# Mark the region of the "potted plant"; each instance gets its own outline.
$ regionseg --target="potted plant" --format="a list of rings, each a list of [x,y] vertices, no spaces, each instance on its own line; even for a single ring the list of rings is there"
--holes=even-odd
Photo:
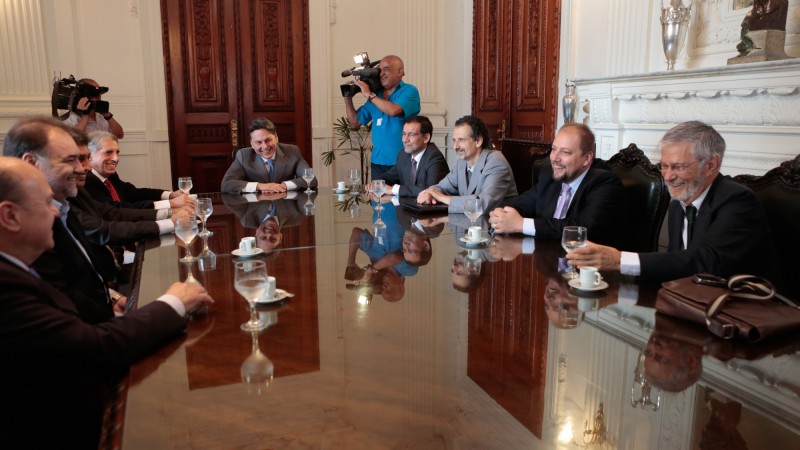
[[[371,124],[364,126],[363,125],[356,129],[351,129],[345,116],[341,116],[333,125],[334,135],[338,142],[337,146],[333,149],[322,154],[322,161],[325,166],[330,166],[336,159],[336,153],[337,151],[344,155],[353,155],[359,158],[361,173],[361,181],[362,185],[366,184],[369,175],[370,161],[370,155],[372,147],[370,134],[371,128]],[[347,144],[349,147],[341,148]]]

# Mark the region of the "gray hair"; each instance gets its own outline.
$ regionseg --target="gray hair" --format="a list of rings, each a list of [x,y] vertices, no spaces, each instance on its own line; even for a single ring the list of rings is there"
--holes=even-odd
[[[705,162],[713,156],[718,155],[721,163],[723,158],[726,146],[725,141],[719,133],[711,126],[699,121],[688,121],[680,124],[672,128],[663,136],[659,143],[659,147],[666,145],[681,143],[690,143],[694,144],[692,150],[694,157],[700,162]]]
[[[89,142],[88,147],[91,153],[93,154],[102,148],[102,141],[107,138],[111,138],[115,142],[119,142],[118,137],[112,133],[105,131],[94,131],[89,134]]]

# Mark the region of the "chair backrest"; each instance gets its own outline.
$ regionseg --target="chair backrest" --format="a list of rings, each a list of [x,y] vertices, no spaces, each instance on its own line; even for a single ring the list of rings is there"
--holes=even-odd
[[[608,168],[621,179],[627,198],[629,217],[629,228],[631,235],[627,247],[621,249],[636,252],[657,252],[660,231],[671,199],[664,180],[660,172],[635,144],[631,144],[626,148],[622,149],[607,161]]]
[[[800,240],[797,235],[800,230],[800,154],[792,160],[783,162],[779,167],[772,169],[762,176],[744,175],[735,176],[734,180],[752,189],[764,208],[775,240],[780,266],[783,270],[783,275],[790,295],[796,299],[800,300],[800,265],[797,261],[797,256],[800,252]]]
[[[542,154],[549,151],[551,143],[547,142],[509,138],[501,140],[501,150],[504,156],[508,161],[513,173],[518,192],[521,193],[526,191],[534,185],[530,178],[530,170],[536,159]]]

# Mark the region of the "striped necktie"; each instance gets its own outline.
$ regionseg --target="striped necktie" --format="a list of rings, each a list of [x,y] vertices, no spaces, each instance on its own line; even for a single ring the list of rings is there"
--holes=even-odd
[[[411,180],[412,184],[416,184],[417,170],[417,163],[416,159],[412,158],[411,173]]]

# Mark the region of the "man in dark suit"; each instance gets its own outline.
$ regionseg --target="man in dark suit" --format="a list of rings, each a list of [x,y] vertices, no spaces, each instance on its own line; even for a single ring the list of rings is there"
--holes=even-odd
[[[30,164],[19,159],[2,157],[0,161],[0,286],[0,358],[4,362],[0,375],[0,437],[5,448],[97,448],[105,404],[110,398],[112,383],[129,364],[142,356],[157,344],[181,332],[185,328],[184,312],[212,300],[201,286],[176,283],[159,299],[118,319],[114,318],[97,324],[88,324],[64,292],[46,282],[29,265],[54,246],[53,225],[60,215],[52,200],[54,193],[43,175]]]
[[[309,187],[302,177],[304,170],[310,167],[303,157],[299,148],[295,145],[280,143],[275,125],[265,118],[256,118],[248,129],[251,140],[251,147],[244,148],[237,151],[233,162],[224,176],[221,185],[221,191],[229,193],[276,192],[284,192]],[[313,189],[317,186],[316,178],[310,182]]]
[[[86,135],[76,130],[71,130],[70,134],[78,147],[79,153],[79,158],[85,173],[76,177],[77,195],[68,199],[74,210],[75,214],[79,220],[89,241],[99,245],[123,245],[132,241],[172,233],[177,218],[193,214],[193,206],[190,204],[174,210],[164,211],[160,210],[127,208],[117,206],[96,200],[85,187],[88,183],[89,175],[92,170],[90,159],[89,141]],[[168,216],[160,214],[168,211]]]
[[[501,152],[491,149],[491,141],[485,124],[480,118],[473,116],[464,116],[456,121],[453,131],[454,149],[459,159],[453,169],[437,184],[421,192],[417,197],[418,204],[434,204],[439,203],[448,204],[448,213],[463,213],[467,199],[480,199],[484,212],[490,211],[507,199],[517,196],[516,184],[510,166]]]
[[[387,190],[395,196],[408,197],[415,197],[423,190],[437,183],[447,175],[449,168],[446,160],[436,144],[431,142],[433,127],[429,119],[425,116],[417,116],[406,118],[403,126],[402,137],[404,148],[403,152],[398,153],[396,164],[383,174]]]
[[[571,264],[579,266],[595,266],[603,270],[619,270],[624,274],[640,276],[642,280],[656,282],[670,280],[705,272],[725,277],[739,273],[762,275],[781,285],[774,241],[763,209],[752,191],[719,173],[726,142],[713,127],[693,120],[679,125],[666,132],[660,143],[662,153],[660,167],[672,198],[668,211],[668,226],[669,236],[668,251],[661,253],[638,253],[621,252],[615,248],[592,243],[567,255]]]
[[[618,177],[612,172],[593,167],[595,156],[595,137],[591,130],[584,124],[568,123],[561,128],[554,139],[550,155],[551,165],[543,169],[535,186],[518,197],[513,199],[503,208],[498,208],[490,213],[489,222],[497,233],[520,233],[545,239],[561,239],[563,227],[576,225],[586,227],[593,241],[607,245],[623,246],[627,235],[627,214],[623,186]]]
[[[93,198],[101,202],[123,207],[164,210],[172,208],[178,208],[193,204],[192,199],[179,190],[172,192],[150,188],[141,188],[120,179],[117,169],[120,159],[120,150],[118,138],[113,134],[103,131],[93,131],[89,136],[88,148],[91,154],[90,159],[91,170],[86,174],[86,188]],[[168,214],[160,213],[161,218],[168,218]]]

